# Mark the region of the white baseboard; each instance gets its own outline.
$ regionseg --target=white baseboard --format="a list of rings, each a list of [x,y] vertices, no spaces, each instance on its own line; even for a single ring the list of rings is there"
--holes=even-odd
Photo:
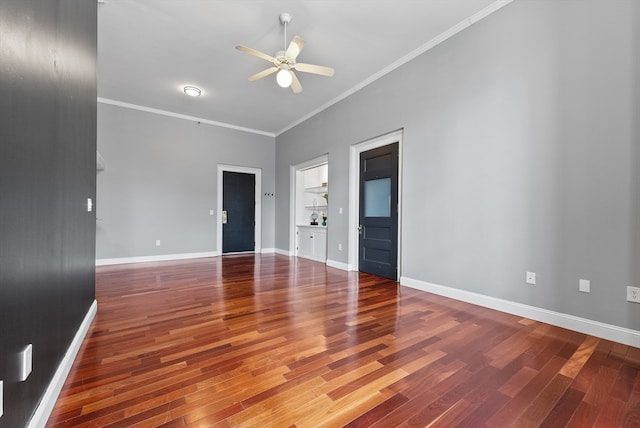
[[[594,336],[636,347],[640,347],[640,331],[603,323],[579,317],[506,300],[440,285],[405,277],[401,277],[400,281],[401,285],[481,306],[523,317]]]
[[[112,265],[119,264],[140,263],[162,261],[179,260],[199,258],[215,257],[219,255],[217,251],[211,252],[187,253],[176,254],[172,254],[149,256],[144,256],[120,258],[96,259],[96,266]]]
[[[351,270],[349,265],[345,263],[340,262],[328,259],[326,261],[327,266],[339,269],[346,271],[350,271]]]
[[[30,421],[27,426],[29,428],[44,428],[50,416],[60,392],[69,373],[79,350],[94,318],[97,312],[97,302],[94,300],[73,339],[63,359],[57,369]]]
[[[262,248],[260,252],[262,254],[271,254],[276,252],[276,249],[274,248]]]
[[[283,255],[288,257],[292,257],[293,255],[292,253],[287,250],[284,250],[276,248],[275,247],[274,252],[277,254]]]

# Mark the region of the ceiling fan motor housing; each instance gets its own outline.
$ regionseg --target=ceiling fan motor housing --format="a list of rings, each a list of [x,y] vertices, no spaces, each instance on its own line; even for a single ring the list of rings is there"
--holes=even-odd
[[[292,19],[292,15],[288,13],[282,13],[279,17],[280,23],[283,25],[290,23]]]

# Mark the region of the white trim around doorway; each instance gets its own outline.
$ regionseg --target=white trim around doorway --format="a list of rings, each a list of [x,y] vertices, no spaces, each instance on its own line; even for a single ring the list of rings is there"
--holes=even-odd
[[[402,154],[403,146],[402,142],[403,134],[403,130],[402,129],[359,143],[350,146],[349,186],[349,205],[348,244],[349,248],[348,255],[348,270],[355,271],[359,271],[359,250],[358,246],[359,236],[358,231],[360,190],[359,185],[359,169],[360,153],[380,147],[398,142],[398,151],[399,155],[398,170],[398,254],[397,279],[401,278],[401,242],[402,236],[401,232],[402,214]]]
[[[216,232],[217,236],[216,243],[218,254],[222,255],[222,222],[223,198],[223,171],[246,173],[255,175],[255,245],[254,250],[257,254],[261,252],[261,214],[262,186],[261,169],[257,168],[219,164],[217,166],[217,209]]]

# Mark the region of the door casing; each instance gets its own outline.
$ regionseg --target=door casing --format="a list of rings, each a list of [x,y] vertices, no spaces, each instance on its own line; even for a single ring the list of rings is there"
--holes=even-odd
[[[349,183],[349,217],[348,241],[349,245],[348,262],[348,269],[351,271],[359,271],[359,235],[358,230],[359,214],[360,188],[359,184],[360,176],[360,153],[397,142],[399,158],[398,163],[398,239],[397,281],[401,276],[402,264],[401,265],[402,256],[401,252],[402,244],[402,174],[402,154],[403,146],[402,142],[403,130],[402,129],[350,146],[350,152]]]
[[[254,253],[261,253],[261,202],[262,188],[261,169],[257,168],[219,164],[217,166],[217,194],[216,245],[218,254],[222,256],[222,229],[223,193],[223,172],[226,171],[246,173],[255,175],[256,180],[255,191],[255,242]]]

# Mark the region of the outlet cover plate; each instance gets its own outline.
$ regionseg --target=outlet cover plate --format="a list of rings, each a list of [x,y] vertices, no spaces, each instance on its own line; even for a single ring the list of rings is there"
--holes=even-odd
[[[627,289],[627,301],[636,303],[640,303],[640,287],[634,287],[628,286]]]
[[[20,381],[26,381],[28,377],[32,371],[32,344],[29,344],[21,353],[20,359],[21,361],[21,366]]]
[[[536,283],[536,273],[534,272],[526,272],[526,283],[535,285]]]

